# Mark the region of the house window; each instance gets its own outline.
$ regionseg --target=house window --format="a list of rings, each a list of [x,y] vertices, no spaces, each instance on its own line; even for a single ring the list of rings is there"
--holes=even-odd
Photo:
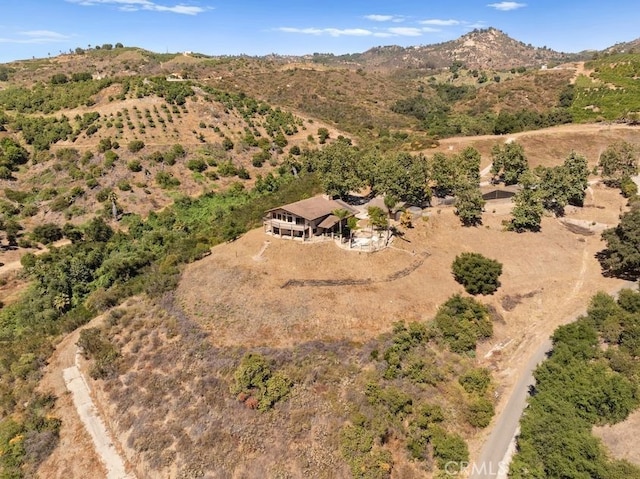
[[[300,217],[296,217],[296,223],[297,225],[301,225],[304,224],[304,218]]]

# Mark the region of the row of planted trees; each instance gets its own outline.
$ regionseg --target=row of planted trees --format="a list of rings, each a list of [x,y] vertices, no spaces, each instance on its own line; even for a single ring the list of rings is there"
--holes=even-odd
[[[467,148],[457,155],[449,156],[438,152],[429,160],[422,154],[415,155],[405,152],[392,152],[384,153],[375,148],[360,148],[352,145],[349,141],[339,139],[319,151],[303,151],[300,157],[301,167],[318,172],[323,189],[328,195],[346,198],[350,192],[366,189],[373,195],[385,196],[385,204],[391,206],[401,202],[412,205],[421,206],[430,205],[433,196],[442,197],[456,193],[465,199],[459,204],[464,213],[460,214],[465,224],[476,224],[472,218],[482,211],[483,202],[478,189],[480,180],[480,154],[474,148]]]
[[[345,141],[338,140],[320,151],[304,151],[299,158],[304,168],[318,172],[325,194],[345,198],[353,191],[368,190],[373,195],[382,195],[385,199],[385,204],[390,210],[398,203],[421,206],[430,205],[433,197],[454,197],[456,212],[464,226],[473,226],[481,224],[485,202],[480,191],[480,174],[481,154],[470,146],[457,154],[449,155],[439,152],[428,158],[421,154],[415,155],[405,152],[383,153],[376,149],[358,148]],[[582,205],[588,183],[589,171],[586,158],[572,151],[561,166],[530,168],[523,147],[516,142],[495,145],[491,153],[493,182],[508,185],[520,184],[522,188],[516,196],[512,220],[506,225],[507,229],[519,232],[538,230],[545,209],[559,216],[563,215],[566,205]]]

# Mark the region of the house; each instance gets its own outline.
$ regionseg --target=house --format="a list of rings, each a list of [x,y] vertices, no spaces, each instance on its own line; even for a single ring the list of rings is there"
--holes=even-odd
[[[355,215],[356,210],[347,204],[339,200],[334,200],[321,196],[317,196],[268,210],[263,220],[265,232],[280,237],[305,240],[315,237],[339,232],[341,227],[345,227],[348,218]],[[347,215],[341,219],[333,213],[337,210],[347,210]]]

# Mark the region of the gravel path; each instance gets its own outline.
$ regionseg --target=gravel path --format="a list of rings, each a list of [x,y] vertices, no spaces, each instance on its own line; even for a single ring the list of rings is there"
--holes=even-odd
[[[72,393],[74,405],[85,427],[93,441],[96,451],[105,465],[107,472],[107,479],[133,479],[133,475],[127,474],[123,460],[117,451],[102,420],[99,416],[91,397],[89,387],[77,366],[78,362],[76,352],[76,364],[63,370],[63,377],[68,390]]]

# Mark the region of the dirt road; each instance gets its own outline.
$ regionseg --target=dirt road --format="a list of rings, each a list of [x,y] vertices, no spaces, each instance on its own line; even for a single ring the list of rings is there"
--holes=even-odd
[[[17,259],[0,265],[0,277],[12,272],[16,271],[22,268],[22,265],[20,259]],[[57,248],[71,244],[71,241],[67,239],[63,239],[51,244],[52,247],[57,247]],[[46,247],[45,248],[32,252],[36,255],[41,255],[47,253],[50,249]]]

